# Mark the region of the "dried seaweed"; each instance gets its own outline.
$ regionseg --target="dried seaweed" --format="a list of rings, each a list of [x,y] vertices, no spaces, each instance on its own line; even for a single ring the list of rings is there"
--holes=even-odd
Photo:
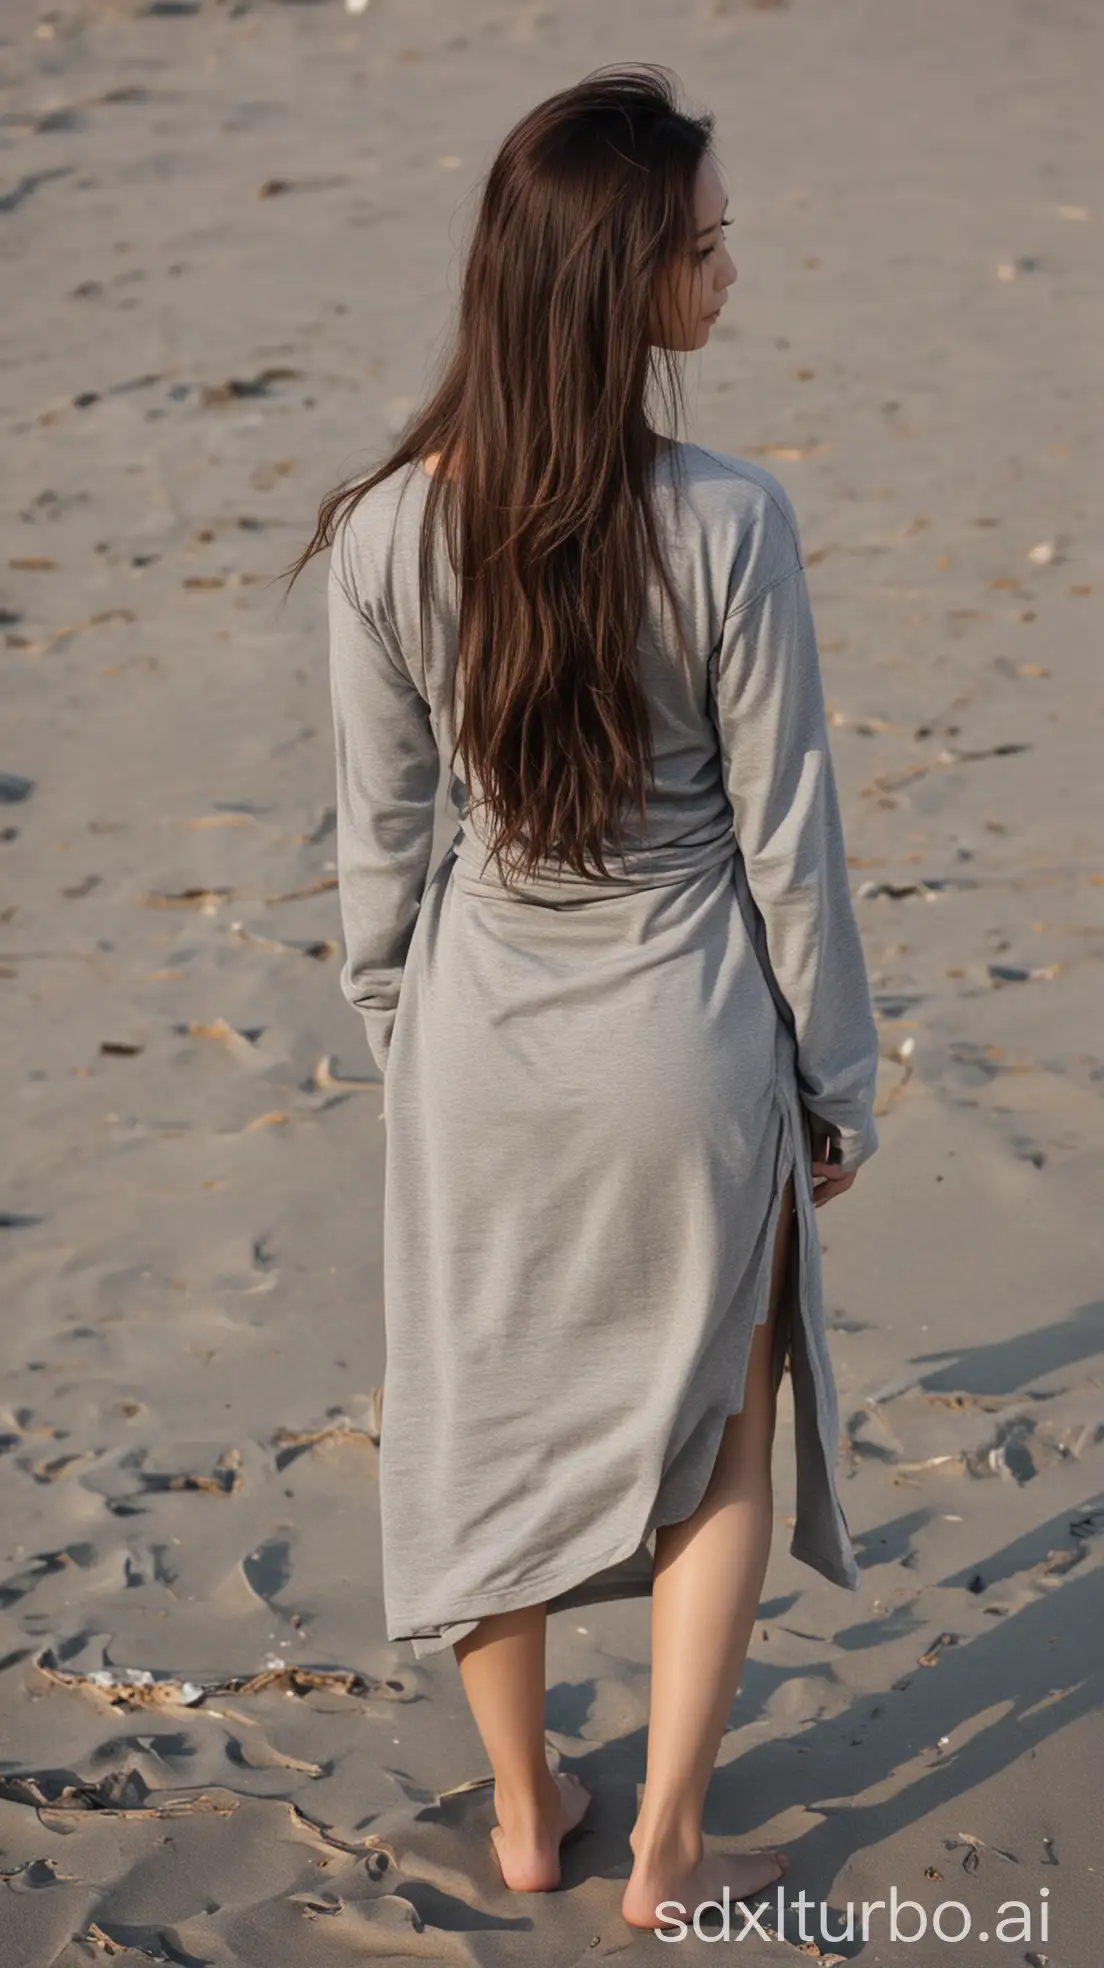
[[[83,1671],[61,1667],[50,1647],[37,1656],[34,1664],[50,1684],[71,1691],[87,1693],[120,1708],[199,1707],[212,1696],[257,1694],[274,1691],[301,1697],[318,1692],[340,1694],[351,1698],[398,1701],[416,1698],[400,1679],[370,1680],[355,1670],[311,1668],[300,1664],[275,1661],[249,1675],[220,1678],[184,1678],[158,1669],[112,1667]]]

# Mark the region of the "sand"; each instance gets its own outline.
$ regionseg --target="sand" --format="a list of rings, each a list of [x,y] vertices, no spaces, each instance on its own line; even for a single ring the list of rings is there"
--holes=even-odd
[[[793,1434],[784,1399],[777,1462],[778,1535],[750,1657],[707,1806],[710,1841],[787,1845],[791,1879],[837,1928],[862,1900],[962,1901],[971,1940],[889,1941],[884,1910],[837,1951],[864,1964],[1007,1961],[1099,1968],[1104,1429],[1099,1201],[1104,1132],[1100,426],[1101,161],[1095,129],[1104,17],[1080,0],[820,0],[787,5],[375,0],[372,5],[7,0],[0,23],[0,216],[6,308],[0,627],[6,640],[0,968],[6,1077],[0,1601],[0,1965],[43,1968],[107,1959],[315,1968],[361,1959],[480,1964],[658,1960],[661,1941],[625,1928],[618,1909],[646,1744],[647,1603],[558,1617],[550,1629],[550,1751],[596,1792],[557,1894],[510,1895],[492,1861],[487,1768],[450,1655],[421,1667],[385,1637],[379,1592],[374,1391],[382,1381],[380,1088],[337,983],[339,954],[322,574],[317,564],[284,604],[274,578],[308,536],[322,492],[377,454],[421,394],[452,304],[473,189],[507,125],[538,97],[608,59],[661,59],[717,111],[740,277],[725,322],[688,370],[693,437],[767,462],[793,493],[805,534],[854,884],[884,1046],[879,1155],[819,1218],[842,1409],[844,1497],[864,1576],[849,1596],[787,1557]],[[731,1941],[744,1960],[808,1960],[791,1912],[784,1941]],[[1030,1909],[1031,1933],[997,1939],[1001,1901]]]

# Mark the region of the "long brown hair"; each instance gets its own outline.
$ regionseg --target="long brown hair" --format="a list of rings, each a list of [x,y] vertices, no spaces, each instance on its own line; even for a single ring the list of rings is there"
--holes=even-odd
[[[647,585],[653,569],[672,608],[679,648],[687,654],[677,599],[663,557],[651,503],[651,472],[662,442],[646,413],[649,393],[657,382],[673,429],[682,403],[681,374],[669,350],[652,344],[653,298],[663,273],[693,246],[695,175],[713,135],[713,117],[682,113],[669,71],[644,65],[601,69],[536,106],[508,133],[486,179],[466,264],[454,341],[439,384],[377,471],[326,496],[313,538],[291,571],[291,582],[369,490],[399,469],[439,453],[426,498],[419,562],[423,637],[432,575],[432,538],[439,511],[460,590],[453,712],[463,697],[453,756],[461,752],[470,799],[490,816],[488,857],[512,852],[523,875],[553,861],[608,878],[603,849],[623,842],[622,809],[631,800],[646,824],[646,783],[654,777],[653,734],[637,656]]]

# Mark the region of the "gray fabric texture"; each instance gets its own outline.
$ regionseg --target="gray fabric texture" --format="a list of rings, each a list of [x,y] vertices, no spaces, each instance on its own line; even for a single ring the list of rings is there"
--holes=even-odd
[[[837,1402],[824,1315],[809,1125],[826,1128],[844,1169],[857,1169],[879,1146],[873,1112],[878,1040],[849,883],[814,628],[793,505],[780,482],[760,466],[695,445],[672,445],[655,465],[656,516],[692,648],[687,668],[653,582],[640,641],[641,672],[652,712],[657,782],[609,884],[552,867],[504,886],[487,854],[477,803],[453,769],[446,777],[456,836],[429,876],[441,763],[451,759],[456,586],[440,539],[426,646],[419,630],[418,541],[428,476],[415,466],[371,491],[337,529],[329,571],[330,671],[335,736],[339,894],[346,953],[339,988],[361,1017],[382,1084],[387,1146],[384,1227],[386,1354],[380,1472],[387,1633],[427,1655],[470,1632],[482,1615],[544,1601],[552,1611],[650,1591],[653,1531],[693,1512],[708,1485],[726,1416],[740,1409],[754,1327],[766,1317],[775,1228],[787,1174],[795,1172],[795,1262],[773,1357],[777,1385],[789,1360],[795,1414],[796,1514],[790,1551],[836,1584],[855,1590],[860,1578],[837,1486]]]

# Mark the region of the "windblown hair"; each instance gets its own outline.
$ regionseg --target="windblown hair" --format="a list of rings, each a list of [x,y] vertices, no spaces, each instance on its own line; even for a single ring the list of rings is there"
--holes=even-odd
[[[608,879],[606,848],[622,849],[624,809],[634,803],[646,825],[646,784],[654,778],[653,734],[637,653],[650,574],[672,609],[682,656],[686,640],[651,506],[652,469],[662,442],[648,416],[648,395],[658,382],[673,432],[682,403],[681,374],[670,350],[653,344],[655,295],[662,275],[693,248],[695,178],[713,137],[713,117],[680,112],[670,73],[647,66],[600,70],[536,106],[508,133],[486,179],[468,254],[453,345],[434,395],[407,424],[389,458],[370,476],[326,496],[313,538],[291,572],[292,581],[368,491],[399,469],[439,453],[426,500],[419,561],[423,636],[432,578],[434,528],[442,515],[459,601],[453,725],[471,802],[486,810],[488,857],[512,856],[523,876],[553,862]]]

